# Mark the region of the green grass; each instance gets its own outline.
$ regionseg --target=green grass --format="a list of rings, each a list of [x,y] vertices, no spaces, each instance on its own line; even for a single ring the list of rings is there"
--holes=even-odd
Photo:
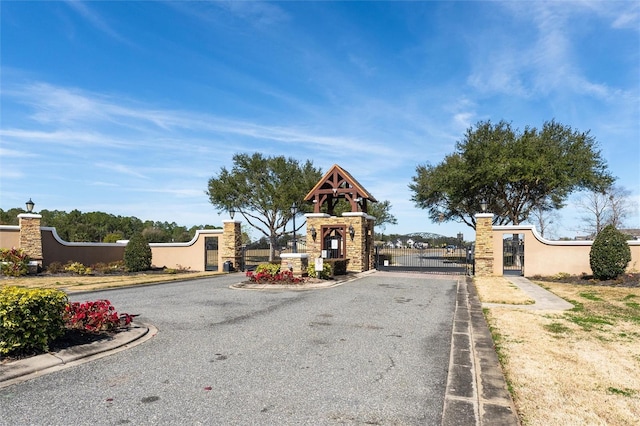
[[[579,293],[579,296],[592,301],[602,301],[603,299],[599,297],[598,296],[596,292],[581,292],[583,293]]]
[[[600,330],[602,325],[614,325],[615,323],[609,318],[596,315],[567,315],[567,319],[583,328],[585,331],[589,331],[595,328]]]
[[[552,333],[557,334],[567,333],[571,331],[570,328],[563,324],[558,322],[554,322],[543,326],[548,331]]]
[[[636,391],[632,389],[624,388],[626,389],[620,389],[612,387],[609,387],[607,390],[610,394],[619,395],[627,397],[632,397],[637,394],[637,391]]]

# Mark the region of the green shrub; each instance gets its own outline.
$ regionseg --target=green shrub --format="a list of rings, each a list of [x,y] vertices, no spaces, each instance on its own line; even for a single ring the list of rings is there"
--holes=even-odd
[[[49,264],[46,268],[46,272],[51,274],[55,274],[59,273],[64,272],[64,266],[61,262],[55,261]]]
[[[331,277],[331,265],[328,263],[323,263],[323,267],[322,271],[316,271],[315,268],[315,264],[312,264],[308,266],[307,271],[309,277],[314,278],[325,279],[330,279]]]
[[[92,274],[92,270],[81,263],[79,262],[68,262],[64,267],[64,271],[67,272],[74,273],[80,275],[88,275]]]
[[[40,352],[46,352],[50,342],[64,334],[64,314],[68,301],[66,294],[62,291],[51,289],[28,289],[8,286],[0,288],[0,354]]]
[[[150,269],[151,267],[152,254],[151,249],[146,239],[140,232],[132,236],[124,250],[124,264],[128,271],[133,272],[144,271]]]
[[[331,268],[331,276],[340,275],[347,275],[347,266],[350,259],[326,259],[325,262],[329,264]]]
[[[11,248],[13,249],[0,249],[0,271],[2,275],[15,277],[27,274],[28,270],[29,258],[27,254],[21,249]]]
[[[600,280],[614,279],[624,272],[631,259],[631,254],[629,246],[624,235],[620,232],[612,225],[607,225],[596,237],[590,251],[590,264],[594,277]]]
[[[261,263],[256,267],[255,272],[256,274],[263,273],[268,273],[272,275],[276,275],[280,270],[280,264],[278,263]]]

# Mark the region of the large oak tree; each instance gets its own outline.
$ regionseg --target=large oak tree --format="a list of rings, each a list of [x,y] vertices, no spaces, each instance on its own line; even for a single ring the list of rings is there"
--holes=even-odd
[[[293,217],[290,208],[294,202],[298,207],[298,213],[309,211],[311,207],[303,202],[304,198],[322,176],[321,170],[314,167],[311,161],[307,160],[304,164],[300,164],[297,160],[280,156],[264,158],[259,152],[252,155],[244,154],[234,154],[232,170],[222,167],[218,175],[209,179],[207,195],[214,207],[220,211],[228,211],[232,209],[243,216],[248,223],[268,238],[270,243],[270,260],[274,259],[277,239],[286,232],[286,226]],[[305,224],[302,220],[297,223],[299,229]]]
[[[481,212],[480,205],[483,199],[488,203],[488,212],[494,213],[494,225],[521,224],[536,209],[550,211],[561,209],[570,193],[582,189],[601,190],[609,186],[613,181],[595,140],[588,132],[580,132],[554,121],[545,122],[541,130],[528,127],[521,132],[503,120],[495,124],[486,120],[467,130],[463,139],[457,143],[454,153],[449,155],[438,165],[419,165],[410,188],[414,194],[412,199],[418,207],[428,210],[429,217],[435,221],[460,221],[475,229],[475,214]]]

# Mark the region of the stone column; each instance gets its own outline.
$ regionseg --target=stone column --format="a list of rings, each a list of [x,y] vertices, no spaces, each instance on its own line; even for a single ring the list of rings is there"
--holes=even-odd
[[[475,256],[475,276],[492,276],[494,273],[493,269],[494,259],[493,234],[493,229],[492,224],[493,214],[489,213],[480,213],[475,215],[476,221],[476,233]]]
[[[281,259],[281,263],[280,268],[281,271],[289,270],[293,272],[294,276],[301,277],[309,275],[307,269],[309,264],[308,261],[308,253],[284,253],[280,255]]]
[[[223,235],[221,247],[221,261],[223,262],[230,261],[235,269],[238,269],[241,263],[242,257],[242,246],[241,223],[240,221],[228,220],[223,220]],[[222,269],[225,266],[221,265]]]
[[[41,230],[40,231],[42,215],[30,213],[23,213],[18,215],[19,220],[20,232],[19,248],[23,250],[31,259],[31,263],[29,269],[29,273],[37,273],[38,268],[41,268],[43,264],[43,256]]]

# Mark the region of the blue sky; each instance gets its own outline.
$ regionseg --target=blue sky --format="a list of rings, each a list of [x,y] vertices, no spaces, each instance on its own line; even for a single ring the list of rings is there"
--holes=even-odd
[[[265,156],[286,155],[302,161],[309,159],[324,171],[338,163],[379,200],[389,200],[399,224],[387,227],[385,233],[430,232],[472,238],[472,229],[460,223],[433,224],[411,201],[409,186],[418,164],[439,163],[469,127],[481,120],[508,120],[517,128],[536,127],[551,119],[594,135],[618,184],[631,191],[634,203],[640,202],[640,3],[636,1],[576,2],[166,2],[144,1],[32,2],[1,1],[0,102],[0,208],[21,207],[31,196],[37,209],[97,211],[185,225],[220,224],[227,214],[218,215],[206,196],[207,183],[238,152],[262,152]],[[553,235],[572,237],[582,232],[573,196],[554,225]],[[640,211],[627,220],[630,227],[640,228]]]

